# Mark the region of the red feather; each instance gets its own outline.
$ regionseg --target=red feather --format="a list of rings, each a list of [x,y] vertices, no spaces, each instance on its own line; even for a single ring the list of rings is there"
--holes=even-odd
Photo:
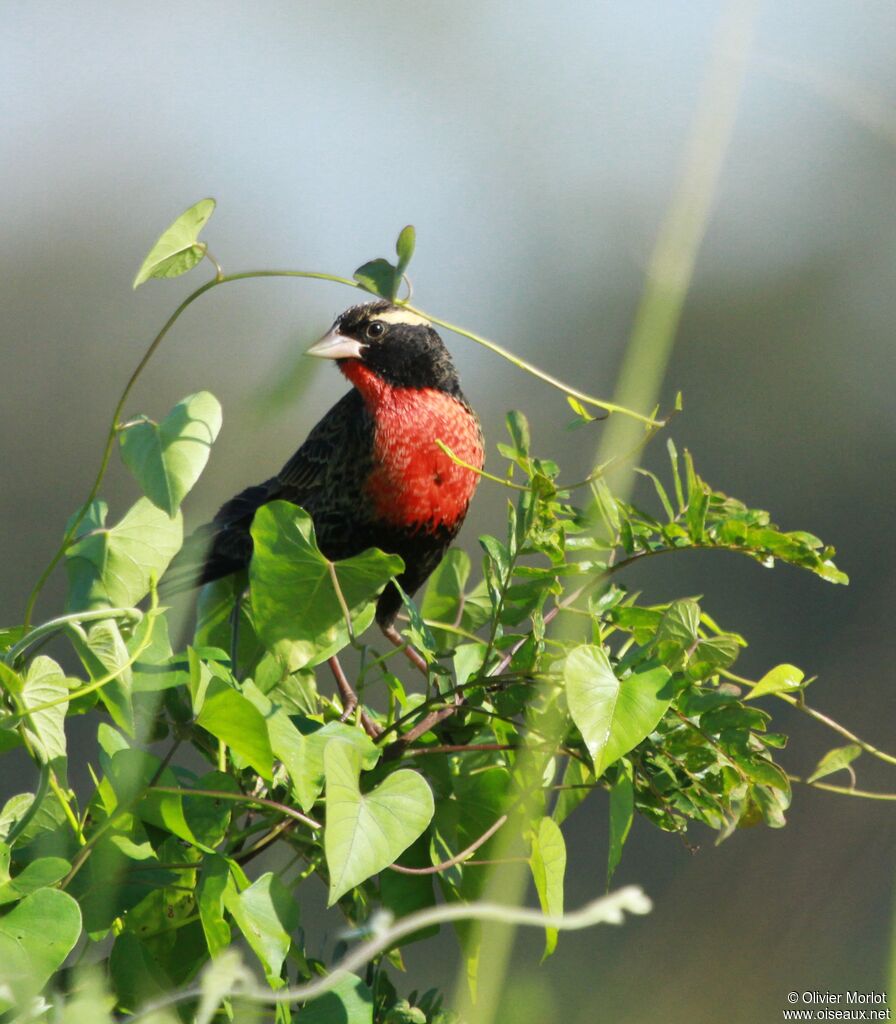
[[[394,525],[431,531],[439,527],[453,527],[464,517],[479,480],[478,474],[457,464],[435,444],[439,439],[460,459],[478,469],[482,468],[484,457],[482,437],[477,421],[465,405],[444,391],[426,388],[400,388],[391,386],[357,360],[347,360],[340,368],[362,395],[375,424],[374,453],[375,468],[368,478],[365,488],[379,517]]]

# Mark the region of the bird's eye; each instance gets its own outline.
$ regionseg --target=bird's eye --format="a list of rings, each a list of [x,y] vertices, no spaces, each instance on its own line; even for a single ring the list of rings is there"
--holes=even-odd
[[[385,327],[381,321],[374,321],[367,326],[365,330],[365,336],[370,340],[375,340],[381,337],[385,331]]]

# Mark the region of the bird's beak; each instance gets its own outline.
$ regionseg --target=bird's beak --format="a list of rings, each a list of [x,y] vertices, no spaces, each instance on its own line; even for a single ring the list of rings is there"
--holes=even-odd
[[[306,351],[306,355],[329,359],[342,359],[361,358],[364,346],[358,341],[340,334],[334,327],[325,336]]]

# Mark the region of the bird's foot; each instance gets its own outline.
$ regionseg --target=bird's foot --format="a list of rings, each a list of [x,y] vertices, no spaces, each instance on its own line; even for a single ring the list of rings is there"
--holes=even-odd
[[[336,655],[327,660],[334,676],[343,706],[343,712],[339,720],[343,722],[348,721],[355,713],[359,706],[358,697],[348,680]],[[381,735],[383,729],[377,724],[362,707],[359,712],[359,717],[361,724],[368,736],[375,740]]]

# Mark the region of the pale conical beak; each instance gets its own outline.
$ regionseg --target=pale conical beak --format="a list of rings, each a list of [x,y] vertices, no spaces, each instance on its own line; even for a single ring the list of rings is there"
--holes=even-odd
[[[305,354],[316,357],[330,359],[342,359],[361,358],[364,346],[358,341],[340,334],[335,327],[322,338],[308,349]]]

